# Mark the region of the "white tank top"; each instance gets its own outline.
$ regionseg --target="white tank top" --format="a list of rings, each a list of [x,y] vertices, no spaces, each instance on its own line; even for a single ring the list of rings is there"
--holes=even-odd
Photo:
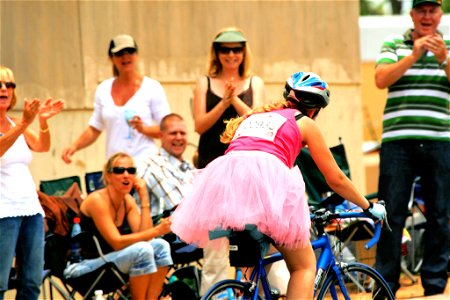
[[[31,216],[39,213],[44,217],[44,212],[40,204],[35,184],[28,166],[32,160],[32,154],[26,142],[23,133],[6,152],[0,159],[0,218],[23,216]],[[13,127],[15,127],[14,123],[8,116],[8,120]]]

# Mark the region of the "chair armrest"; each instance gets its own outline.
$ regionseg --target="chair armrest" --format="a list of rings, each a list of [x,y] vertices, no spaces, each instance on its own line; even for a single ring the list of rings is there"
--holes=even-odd
[[[99,242],[98,239],[95,235],[92,235],[92,238],[96,247],[98,253],[100,258],[101,258],[106,262],[108,262],[105,257],[103,253]]]

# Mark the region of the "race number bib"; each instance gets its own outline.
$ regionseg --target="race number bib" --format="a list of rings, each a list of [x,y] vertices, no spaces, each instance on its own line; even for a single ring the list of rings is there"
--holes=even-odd
[[[237,130],[233,138],[233,140],[243,136],[254,137],[261,138],[273,142],[277,132],[279,129],[287,120],[286,118],[276,113],[272,113],[268,113],[260,114],[256,114],[252,115],[243,121]]]

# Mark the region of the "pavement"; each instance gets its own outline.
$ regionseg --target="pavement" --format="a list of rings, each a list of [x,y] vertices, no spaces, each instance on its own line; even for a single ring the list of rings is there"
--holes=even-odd
[[[417,279],[417,283],[413,283],[409,278],[402,276],[400,283],[401,283],[401,287],[398,291],[396,295],[397,299],[420,300],[424,299],[425,300],[450,300],[450,279],[448,282],[447,287],[444,294],[435,295],[426,297],[422,295],[424,295],[424,291],[421,284],[419,275],[413,276]]]

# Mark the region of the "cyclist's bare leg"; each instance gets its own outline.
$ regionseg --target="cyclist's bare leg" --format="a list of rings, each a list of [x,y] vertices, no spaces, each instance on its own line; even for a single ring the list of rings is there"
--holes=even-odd
[[[252,272],[254,268],[252,267],[247,267],[245,268],[241,268],[242,271],[245,279],[249,279],[251,276]],[[271,244],[267,253],[264,254],[267,255],[272,254],[278,252],[278,250]],[[272,265],[273,264],[268,264],[270,265],[266,265],[265,269],[267,274],[270,272]]]
[[[283,255],[290,273],[290,278],[287,290],[287,299],[300,299],[308,300],[313,299],[314,290],[314,283],[316,268],[314,252],[310,244],[305,248],[301,248],[292,250],[277,246],[277,248]]]

